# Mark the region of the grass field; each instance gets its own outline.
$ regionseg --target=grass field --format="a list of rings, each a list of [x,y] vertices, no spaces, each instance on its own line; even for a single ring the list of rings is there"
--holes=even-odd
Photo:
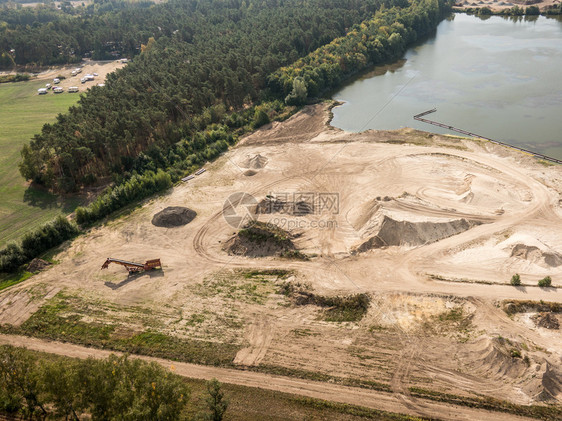
[[[9,241],[19,239],[25,232],[39,225],[52,219],[60,213],[70,213],[79,203],[78,199],[71,199],[61,200],[54,195],[40,189],[30,188],[26,182],[19,173],[18,167],[22,145],[30,140],[37,133],[45,123],[53,122],[58,114],[64,112],[79,99],[79,95],[66,93],[55,95],[50,92],[46,95],[37,96],[37,89],[44,86],[44,81],[21,82],[0,84],[0,248],[4,247]]]

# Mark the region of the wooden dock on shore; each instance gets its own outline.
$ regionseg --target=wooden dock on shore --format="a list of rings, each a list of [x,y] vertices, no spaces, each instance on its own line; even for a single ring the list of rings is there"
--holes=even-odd
[[[492,139],[473,133],[445,124],[423,118],[421,118],[438,110],[434,108],[418,114],[413,117],[415,120],[434,125],[440,127],[463,134],[474,137],[487,140],[493,143],[515,149],[531,155],[538,158],[558,164],[562,164],[562,160],[557,159],[552,157],[515,146]]]

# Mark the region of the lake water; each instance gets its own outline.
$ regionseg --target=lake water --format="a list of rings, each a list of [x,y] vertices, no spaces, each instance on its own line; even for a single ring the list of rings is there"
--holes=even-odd
[[[353,81],[332,96],[345,104],[335,108],[332,125],[353,132],[369,129],[393,129],[408,127],[439,133],[448,133],[444,129],[414,120],[413,115],[436,107],[437,112],[424,117],[480,135],[562,159],[562,21],[540,16],[532,20],[510,19],[494,16],[484,20],[463,14],[457,14],[439,24],[435,34],[420,45],[409,50],[403,59],[391,65],[377,67]]]

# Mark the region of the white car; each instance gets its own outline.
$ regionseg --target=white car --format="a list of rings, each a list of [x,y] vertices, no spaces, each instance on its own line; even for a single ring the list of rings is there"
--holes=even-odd
[[[51,89],[52,85],[49,83],[48,82],[45,86],[45,89]]]
[[[53,91],[56,95],[57,93],[61,93],[63,92],[63,88],[61,87],[55,87],[54,89],[53,87]]]
[[[56,78],[54,80],[53,78],[53,83],[56,84],[60,83],[60,79]]]
[[[71,93],[75,93],[79,91],[79,88],[75,86],[72,86],[68,88],[68,92]]]
[[[47,94],[47,89],[45,88],[41,88],[39,89],[38,90],[38,95],[42,95]]]

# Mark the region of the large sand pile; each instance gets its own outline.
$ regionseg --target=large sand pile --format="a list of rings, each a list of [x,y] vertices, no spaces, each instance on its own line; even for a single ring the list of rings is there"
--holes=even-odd
[[[505,383],[519,384],[521,391],[531,398],[543,401],[556,401],[562,397],[562,373],[557,365],[552,364],[548,359],[541,358],[537,361],[522,343],[500,337],[493,338],[485,337],[467,345],[459,356],[461,361],[466,362],[468,370],[474,375],[485,378],[499,380]]]
[[[161,211],[155,214],[152,220],[152,224],[159,227],[171,228],[185,225],[192,221],[196,217],[196,212],[188,208],[184,207],[176,206],[171,206],[173,207],[168,207]]]
[[[480,224],[480,222],[463,219],[453,220],[446,222],[421,222],[399,221],[385,215],[382,220],[378,233],[360,245],[355,251],[362,252],[375,248],[379,248],[389,246],[416,246],[435,242],[440,240],[460,233]]]
[[[511,257],[514,257],[527,260],[534,263],[544,266],[556,267],[562,265],[562,255],[555,252],[550,253],[542,250],[535,246],[530,246],[523,244],[516,244],[513,248],[511,253]]]
[[[504,380],[520,378],[529,368],[521,357],[517,357],[510,351],[518,349],[516,343],[500,337],[493,338],[483,337],[473,343],[468,344],[463,351],[462,360],[466,362],[471,372],[488,378]]]
[[[502,243],[498,244],[499,248],[510,254],[510,257],[516,260],[524,260],[542,267],[547,268],[557,267],[562,265],[562,254],[560,253],[544,242],[531,235],[521,233],[517,233]]]
[[[253,156],[248,155],[245,159],[240,162],[240,166],[244,168],[253,169],[259,169],[264,168],[267,164],[268,160],[269,159],[264,156],[263,156],[258,153],[259,154],[257,154]]]
[[[541,393],[539,398],[544,401],[549,401],[551,400],[558,401],[562,400],[562,371],[559,366],[555,366],[546,361],[541,377],[541,385],[543,389]]]

